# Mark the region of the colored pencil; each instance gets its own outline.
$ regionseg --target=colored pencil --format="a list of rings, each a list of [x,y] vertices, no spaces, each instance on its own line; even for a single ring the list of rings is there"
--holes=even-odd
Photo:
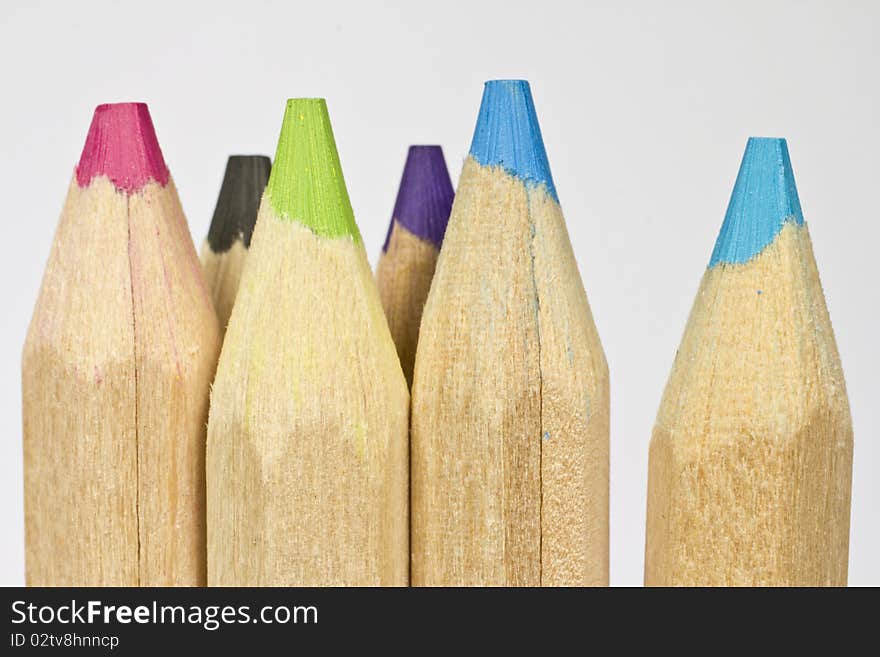
[[[414,372],[412,418],[412,582],[417,585],[567,585],[608,584],[609,392],[607,366],[571,247],[550,170],[528,82],[505,80],[487,82],[469,155],[466,159],[421,325]]]
[[[348,197],[325,103],[321,98],[288,100],[274,164],[260,209],[248,259],[226,335],[213,389],[208,434],[208,578],[211,585],[406,585],[408,580],[408,391]]]
[[[204,452],[209,390],[219,348],[217,321],[178,197],[158,144],[149,112],[145,104],[128,103],[98,106],[64,206],[24,348],[23,373],[26,569],[28,585],[203,585],[206,579]]]
[[[430,287],[452,204],[454,194],[441,146],[410,146],[388,232],[377,267],[376,274],[382,303],[407,382],[411,384],[414,361],[422,310]]]
[[[650,445],[645,580],[647,585],[846,585],[852,458],[852,430],[844,378],[784,139],[749,139],[721,230],[702,281],[662,401]]]
[[[221,333],[225,331],[236,295],[246,254],[249,247],[260,202],[271,168],[271,161],[267,156],[256,155],[252,156],[229,156],[223,181],[207,237],[201,249],[201,261],[205,276],[220,323]]]

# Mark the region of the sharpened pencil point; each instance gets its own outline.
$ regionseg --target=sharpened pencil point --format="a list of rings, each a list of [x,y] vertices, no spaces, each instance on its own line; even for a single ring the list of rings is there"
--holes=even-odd
[[[300,222],[319,236],[335,238],[344,236],[360,242],[360,235],[355,222],[340,163],[325,99],[288,99],[273,167],[267,187],[267,193],[273,208],[281,218]]]
[[[649,446],[644,582],[648,586],[800,587],[847,586],[853,434],[845,381],[807,227],[803,220],[785,139],[753,138],[748,141],[724,221],[708,268],[704,271],[658,410]]]
[[[145,104],[130,103],[98,106],[63,207],[24,348],[22,360],[24,483],[26,505],[26,581],[35,586],[204,586],[206,582],[205,449],[210,390],[221,345],[218,323],[175,186],[171,181]]]
[[[412,145],[409,149],[390,225],[382,251],[387,252],[394,221],[398,222],[415,235],[432,243],[437,249],[441,247],[453,201],[454,193],[441,146],[433,145]]]
[[[245,156],[237,155],[228,158],[224,177],[207,238],[213,253],[220,253],[228,251],[237,239],[241,239],[245,247],[249,247],[261,199],[271,171],[271,161],[268,157],[260,155]]]
[[[718,237],[710,260],[709,268],[721,263],[741,264],[751,260],[772,242],[785,223],[790,221],[800,225],[804,222],[786,142],[784,138],[763,138],[751,137],[748,141],[722,227]]]
[[[483,166],[501,168],[531,185],[544,185],[552,198],[558,201],[529,85],[526,80],[493,80],[485,83],[484,92],[470,151],[471,156]]]
[[[81,187],[87,187],[95,177],[106,176],[121,192],[136,193],[152,179],[164,187],[169,179],[169,172],[163,157],[147,105],[143,103],[101,104],[96,108],[76,172],[77,183]]]

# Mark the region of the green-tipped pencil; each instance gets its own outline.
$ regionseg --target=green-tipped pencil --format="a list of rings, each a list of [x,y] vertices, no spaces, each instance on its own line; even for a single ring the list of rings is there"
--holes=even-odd
[[[405,585],[408,581],[408,391],[350,204],[324,99],[295,99],[288,102],[275,158],[227,332],[212,393],[207,452],[208,518],[208,577],[210,585]]]

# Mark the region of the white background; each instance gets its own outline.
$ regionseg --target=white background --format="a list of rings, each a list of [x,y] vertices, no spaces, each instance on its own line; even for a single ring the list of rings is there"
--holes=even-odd
[[[519,76],[530,80],[551,167],[606,355],[612,380],[611,581],[636,586],[642,580],[647,447],[659,401],[698,283],[708,261],[748,135],[787,136],[805,218],[808,222],[848,383],[855,433],[850,583],[880,585],[880,520],[878,376],[880,372],[877,269],[880,175],[880,3],[852,2],[608,3],[530,1],[355,3],[239,0],[235,2],[4,2],[0,11],[0,202],[6,245],[0,262],[3,306],[0,348],[0,584],[23,584],[23,531],[20,386],[20,353],[62,202],[96,104],[115,101],[146,100],[197,244],[206,234],[228,153],[273,153],[286,97],[326,96],[355,214],[373,262],[381,248],[408,143],[441,143],[455,183],[469,145],[485,79]]]

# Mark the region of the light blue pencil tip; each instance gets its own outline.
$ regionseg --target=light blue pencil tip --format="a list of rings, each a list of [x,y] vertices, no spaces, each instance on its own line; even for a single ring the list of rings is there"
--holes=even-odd
[[[748,141],[726,214],[710,260],[709,268],[721,263],[739,264],[747,262],[757,255],[773,241],[786,222],[803,223],[803,217],[790,160],[786,140],[782,138],[763,138],[751,137]]]
[[[553,199],[558,201],[528,81],[522,80],[493,80],[486,82],[478,118],[470,150],[471,156],[483,166],[501,167],[510,174],[521,179],[528,185],[535,186],[543,184]]]

